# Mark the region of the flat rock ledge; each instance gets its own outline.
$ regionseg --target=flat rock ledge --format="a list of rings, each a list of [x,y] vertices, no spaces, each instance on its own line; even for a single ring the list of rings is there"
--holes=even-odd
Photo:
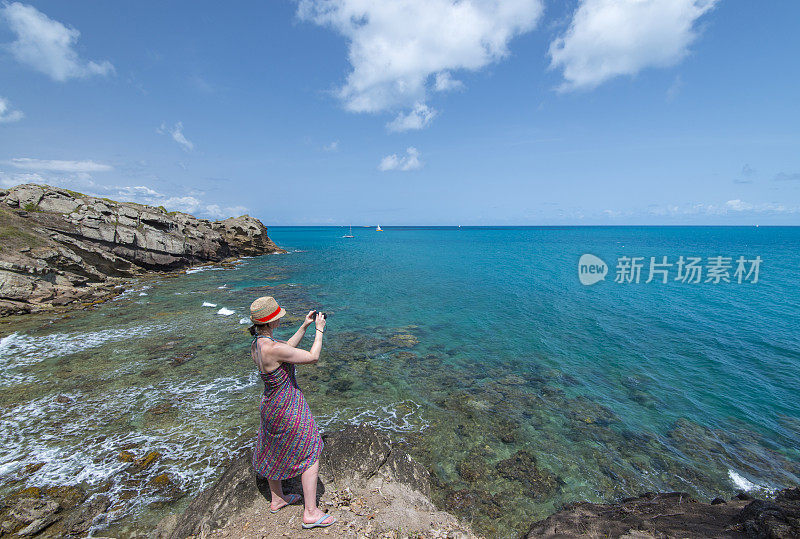
[[[266,227],[258,220],[247,215],[218,221],[199,219],[181,212],[169,212],[164,208],[98,198],[59,188],[33,184],[23,184],[0,192],[0,316],[58,310],[78,303],[91,304],[104,301],[118,294],[125,279],[153,272],[169,272],[204,263],[216,263],[241,257],[284,252],[268,238]]]
[[[360,425],[323,435],[325,446],[321,459],[320,480],[318,484],[318,504],[338,520],[330,528],[302,530],[302,505],[289,506],[274,514],[269,513],[270,495],[266,481],[256,476],[251,465],[251,450],[245,451],[231,463],[216,484],[198,495],[182,514],[166,516],[159,524],[153,535],[158,539],[180,539],[188,537],[255,537],[259,538],[312,537],[322,534],[331,537],[398,537],[462,538],[475,537],[470,528],[451,514],[437,510],[429,499],[430,485],[428,471],[392,442],[387,435],[369,426]],[[284,482],[284,492],[302,494],[302,489],[298,478]]]
[[[709,504],[696,501],[687,494],[678,492],[657,494],[649,493],[612,504],[598,504],[583,502],[569,504],[553,515],[532,525],[527,535],[528,538],[615,537],[633,539],[702,537],[725,538],[754,538],[787,539],[800,537],[800,487],[778,491],[772,500],[759,500],[742,493],[728,502],[718,497]]]

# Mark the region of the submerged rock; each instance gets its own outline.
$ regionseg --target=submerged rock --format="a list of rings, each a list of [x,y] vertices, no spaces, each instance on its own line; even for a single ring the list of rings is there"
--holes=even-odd
[[[502,477],[522,483],[528,490],[527,494],[534,498],[544,497],[552,494],[559,486],[561,482],[557,477],[547,472],[541,470],[538,466],[535,457],[529,452],[520,450],[510,458],[500,461],[497,465],[497,470]]]
[[[132,473],[137,473],[146,470],[152,466],[161,456],[160,452],[155,451],[151,451],[142,457],[134,460],[132,464],[128,467],[128,471]]]
[[[389,341],[392,345],[403,348],[410,348],[415,346],[419,344],[419,340],[413,335],[409,333],[398,333],[390,337]]]
[[[37,471],[42,468],[45,464],[44,462],[40,462],[40,463],[29,464],[25,466],[24,471],[25,474],[31,474]]]
[[[195,357],[195,353],[188,352],[186,353],[181,353],[174,356],[170,362],[170,365],[174,367],[182,365]]]
[[[168,401],[164,401],[153,407],[148,410],[149,413],[155,415],[161,415],[170,412],[173,408],[172,403]]]
[[[85,492],[81,488],[74,485],[46,487],[29,487],[18,492],[0,504],[0,535],[7,533],[19,536],[58,537],[83,536],[98,516],[108,508],[108,499],[103,496],[95,496],[87,502]]]

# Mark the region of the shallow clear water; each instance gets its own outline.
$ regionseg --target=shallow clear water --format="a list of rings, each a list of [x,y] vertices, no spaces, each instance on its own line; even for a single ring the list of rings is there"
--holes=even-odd
[[[432,471],[436,502],[472,521],[477,529],[491,535],[513,535],[569,500],[609,500],[649,490],[686,490],[699,497],[730,495],[742,488],[769,489],[799,483],[800,469],[800,290],[796,281],[800,260],[800,228],[423,228],[353,229],[354,239],[342,239],[342,228],[272,228],[269,236],[291,253],[247,259],[236,267],[142,282],[114,301],[51,324],[24,323],[0,342],[0,429],[6,442],[0,452],[0,488],[5,493],[29,485],[76,484],[112,495],[119,518],[108,531],[125,536],[150,527],[164,512],[181,509],[191,495],[218,477],[222,461],[253,441],[260,387],[249,357],[245,318],[250,301],[261,295],[273,295],[287,308],[291,327],[312,307],[331,313],[321,363],[299,369],[299,381],[323,429],[363,420],[394,433]],[[725,256],[740,257],[763,259],[758,282],[689,284],[677,281],[645,283],[650,256],[676,261],[679,256]],[[578,280],[578,258],[587,252],[598,256],[611,266],[606,281],[584,287]],[[642,283],[614,283],[618,257],[645,256]],[[139,458],[154,450],[160,455],[152,467],[138,472],[120,459],[123,450]],[[39,470],[26,475],[24,466],[47,461]],[[152,480],[167,472],[170,486]],[[295,328],[282,327],[279,336],[287,338]]]

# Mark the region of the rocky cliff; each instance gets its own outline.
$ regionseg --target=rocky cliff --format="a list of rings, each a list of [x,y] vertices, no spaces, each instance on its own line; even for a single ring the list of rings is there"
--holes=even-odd
[[[100,301],[112,295],[121,278],[133,277],[148,272],[172,271],[201,263],[222,261],[231,257],[252,256],[283,251],[269,239],[266,227],[258,220],[247,215],[220,221],[210,221],[179,212],[169,212],[164,208],[98,198],[55,187],[27,184],[0,191],[0,316],[45,310],[74,303]]]

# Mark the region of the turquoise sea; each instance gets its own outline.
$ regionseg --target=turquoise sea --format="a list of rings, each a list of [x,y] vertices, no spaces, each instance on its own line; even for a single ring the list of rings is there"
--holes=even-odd
[[[433,228],[417,227],[353,228],[354,239],[341,238],[347,229],[271,227],[269,236],[290,253],[245,259],[233,267],[208,267],[175,277],[158,276],[133,283],[117,300],[50,322],[24,320],[0,341],[0,496],[28,486],[77,484],[91,493],[105,492],[114,502],[104,533],[130,537],[150,528],[166,512],[183,509],[191,496],[218,478],[223,461],[253,441],[261,385],[250,361],[246,319],[249,302],[261,295],[273,295],[290,313],[278,336],[288,338],[309,308],[320,308],[330,314],[320,364],[299,369],[299,382],[323,430],[365,421],[389,432],[431,470],[435,502],[462,517],[487,536],[515,536],[568,501],[607,501],[648,491],[684,490],[703,500],[744,490],[763,491],[800,484],[800,227],[619,227]],[[606,280],[585,287],[578,279],[578,260],[589,252],[608,265]],[[617,264],[626,258],[643,257],[640,282],[615,282]],[[678,259],[700,258],[701,283],[678,281]],[[158,455],[150,468],[135,470],[127,460],[153,453]],[[651,258],[671,265],[647,284]],[[759,256],[758,278],[735,272],[741,256],[748,271]],[[716,266],[721,282],[706,282],[710,266]]]

